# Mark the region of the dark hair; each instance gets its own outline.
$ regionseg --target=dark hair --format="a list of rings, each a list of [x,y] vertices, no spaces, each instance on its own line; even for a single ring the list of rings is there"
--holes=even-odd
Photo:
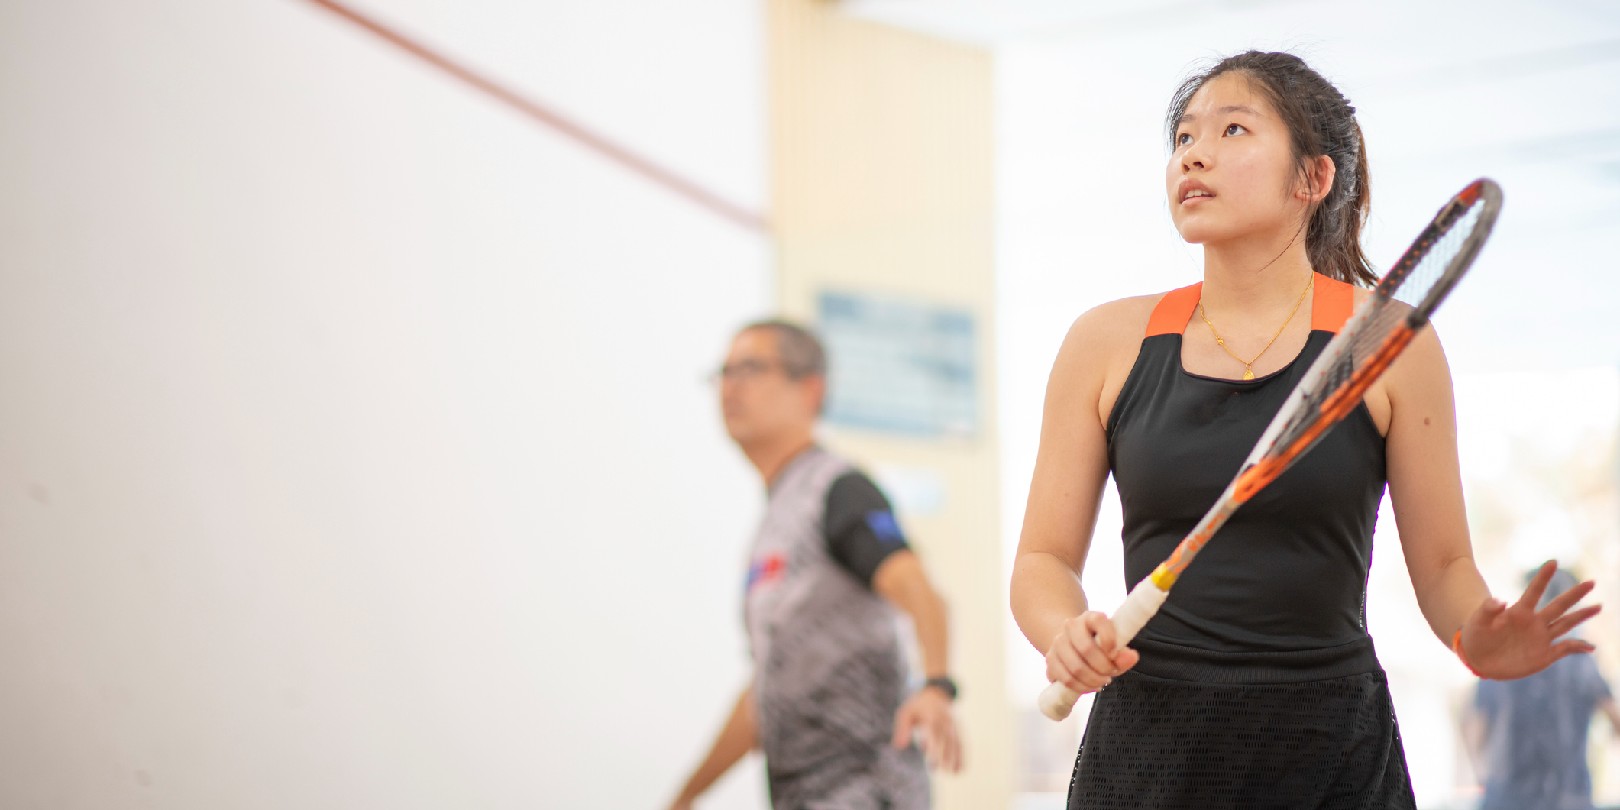
[[[808,376],[825,376],[827,369],[826,353],[820,339],[807,328],[787,320],[774,318],[752,322],[740,329],[737,334],[755,330],[769,331],[777,337],[778,352],[785,371],[790,377],[797,378]]]
[[[768,331],[776,336],[778,353],[785,373],[793,380],[811,376],[825,377],[827,373],[826,353],[822,342],[810,329],[788,320],[777,318],[772,318],[749,323],[739,330],[737,334],[755,330]],[[826,405],[825,392],[817,406],[817,413],[824,413]]]
[[[1186,79],[1173,95],[1165,120],[1169,143],[1174,150],[1178,124],[1194,94],[1210,80],[1227,73],[1240,73],[1273,106],[1291,133],[1294,160],[1305,177],[1309,159],[1325,155],[1335,163],[1336,175],[1330,191],[1312,210],[1306,234],[1307,255],[1315,270],[1338,280],[1370,286],[1378,281],[1361,247],[1360,238],[1370,207],[1369,177],[1365,147],[1353,105],[1333,85],[1298,57],[1288,53],[1249,51],[1222,59],[1211,67]]]

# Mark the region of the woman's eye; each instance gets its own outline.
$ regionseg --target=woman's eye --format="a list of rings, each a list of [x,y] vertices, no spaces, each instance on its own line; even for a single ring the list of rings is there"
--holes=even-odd
[[[1228,125],[1224,134],[1228,136],[1236,135],[1245,133],[1247,130],[1241,125],[1234,123]]]
[[[1191,142],[1191,135],[1188,133],[1179,133],[1176,137],[1175,142],[1177,146],[1184,146]]]

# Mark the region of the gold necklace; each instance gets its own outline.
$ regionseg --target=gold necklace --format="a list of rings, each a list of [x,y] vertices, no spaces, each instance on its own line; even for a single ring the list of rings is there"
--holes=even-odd
[[[1255,376],[1252,367],[1275,342],[1293,319],[1307,294],[1314,285],[1315,272],[1312,272],[1307,284],[1296,301],[1287,318],[1261,350],[1251,359],[1246,361],[1230,349],[1206,314],[1201,298],[1198,304],[1199,315],[1212,334],[1218,346],[1234,359],[1244,365],[1243,380],[1253,380]]]

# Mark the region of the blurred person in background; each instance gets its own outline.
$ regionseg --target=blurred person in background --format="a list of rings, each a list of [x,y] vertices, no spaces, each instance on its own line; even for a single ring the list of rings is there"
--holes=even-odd
[[[772,804],[780,810],[921,810],[931,805],[926,762],[952,772],[961,768],[961,747],[952,710],[957,688],[947,671],[948,635],[945,606],[905,539],[886,498],[866,475],[815,443],[813,432],[826,395],[826,358],[821,343],[807,328],[775,319],[747,325],[736,335],[719,373],[722,413],[728,434],[759,473],[767,491],[767,506],[755,537],[745,583],[744,614],[755,670],[709,751],[670,806],[684,810],[753,747],[763,749]],[[901,611],[913,622],[926,677],[919,689],[911,690],[896,620]]]
[[[1588,733],[1594,714],[1601,711],[1613,733],[1620,736],[1620,711],[1607,684],[1590,655],[1564,657],[1539,673],[1513,681],[1480,680],[1463,723],[1464,736],[1484,787],[1482,810],[1593,810],[1592,781],[1587,758]],[[1562,568],[1554,574],[1539,607],[1577,585],[1577,578]]]

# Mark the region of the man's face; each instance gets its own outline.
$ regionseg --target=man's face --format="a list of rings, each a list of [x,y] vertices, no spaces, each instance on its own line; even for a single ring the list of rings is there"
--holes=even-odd
[[[721,408],[728,435],[740,445],[769,441],[787,434],[808,431],[815,422],[823,380],[818,376],[795,377],[790,369],[783,364],[778,348],[776,334],[764,329],[751,329],[740,333],[734,340],[724,362],[720,376]]]

